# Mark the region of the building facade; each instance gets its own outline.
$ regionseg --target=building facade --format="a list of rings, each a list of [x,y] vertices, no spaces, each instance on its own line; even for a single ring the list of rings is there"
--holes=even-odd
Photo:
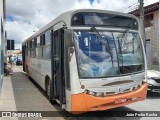
[[[5,19],[5,0],[0,0],[0,92],[1,90],[3,81],[4,69],[4,61],[5,59],[4,60],[5,52],[5,38],[6,40],[4,27]]]
[[[159,31],[159,2],[157,2],[155,3],[144,7],[144,15],[145,29],[146,39],[145,46],[146,52],[146,56],[148,68],[149,69],[159,70],[160,72],[160,57],[159,59],[160,53],[160,48]],[[129,12],[132,14],[138,17],[139,17],[139,10],[134,10],[136,11]]]

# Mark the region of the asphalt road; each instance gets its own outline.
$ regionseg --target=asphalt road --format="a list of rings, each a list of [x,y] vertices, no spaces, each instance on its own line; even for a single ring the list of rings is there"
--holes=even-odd
[[[117,108],[110,110],[109,109],[109,114],[111,113],[113,117],[105,117],[107,112],[107,111],[92,112],[79,115],[75,116],[72,115],[67,112],[65,113],[64,118],[67,120],[107,120],[105,119],[110,120],[160,120],[160,117],[143,117],[143,113],[144,112],[144,114],[149,113],[157,113],[153,111],[159,111],[158,114],[160,114],[160,93],[156,93],[150,92],[148,91],[146,100],[144,101],[142,101],[125,106]],[[119,114],[121,114],[121,111],[128,111],[128,113],[136,112],[142,115],[139,116],[137,117],[115,117],[117,116],[117,112],[114,111],[120,111]],[[57,111],[61,110],[59,106],[56,104],[54,104],[53,107],[54,107],[58,110]],[[22,72],[22,66],[17,66]],[[143,111],[147,111],[148,112],[145,112]]]

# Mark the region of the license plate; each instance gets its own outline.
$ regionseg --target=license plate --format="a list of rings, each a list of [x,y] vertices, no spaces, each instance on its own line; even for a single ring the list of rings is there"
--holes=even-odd
[[[125,98],[120,98],[116,100],[115,99],[115,104],[123,103],[127,101],[127,99]]]

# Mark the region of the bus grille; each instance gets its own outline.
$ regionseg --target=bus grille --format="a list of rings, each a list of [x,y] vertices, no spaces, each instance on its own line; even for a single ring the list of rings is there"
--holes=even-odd
[[[103,97],[110,96],[118,94],[121,94],[129,92],[134,91],[141,87],[142,83],[141,82],[138,86],[130,88],[125,89],[122,91],[117,93],[113,91],[105,92],[96,92],[88,90],[85,90],[85,93],[89,95],[91,95],[97,97]]]

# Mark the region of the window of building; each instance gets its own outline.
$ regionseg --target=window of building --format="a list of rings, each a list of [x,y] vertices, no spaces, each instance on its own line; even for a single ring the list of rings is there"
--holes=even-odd
[[[150,27],[152,24],[153,18],[153,14],[148,14],[150,15],[145,15],[144,19],[145,21],[145,27]]]

